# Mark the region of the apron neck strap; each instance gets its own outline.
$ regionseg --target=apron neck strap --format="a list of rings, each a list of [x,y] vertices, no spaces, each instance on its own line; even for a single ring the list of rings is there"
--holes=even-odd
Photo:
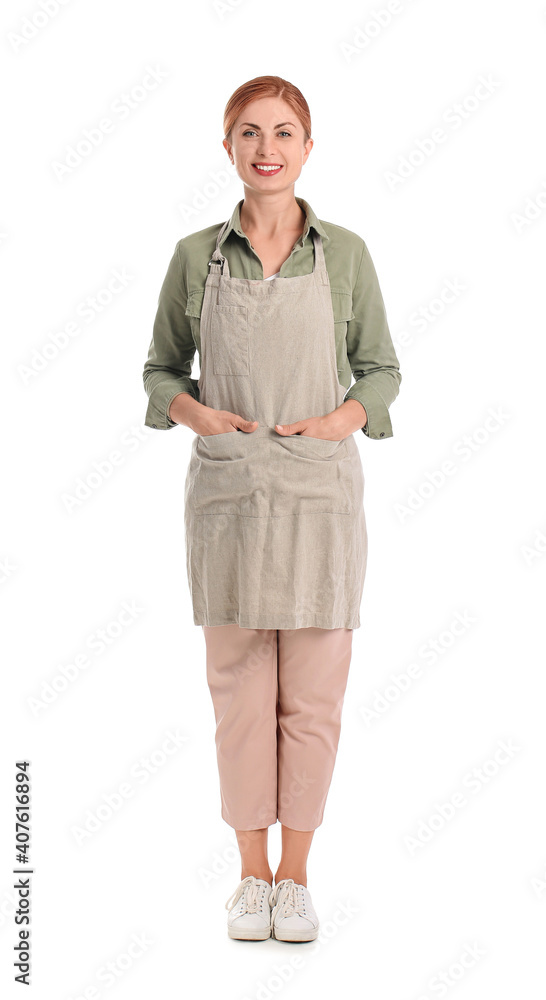
[[[313,229],[312,233],[314,248],[314,269],[317,278],[322,284],[329,285],[329,278],[326,266],[323,245],[321,236]]]
[[[225,230],[229,223],[228,219],[220,229],[216,242],[216,246],[211,258],[208,263],[210,268],[209,274],[222,274],[228,277],[230,276],[229,267],[227,260],[220,250],[219,245],[221,238]]]

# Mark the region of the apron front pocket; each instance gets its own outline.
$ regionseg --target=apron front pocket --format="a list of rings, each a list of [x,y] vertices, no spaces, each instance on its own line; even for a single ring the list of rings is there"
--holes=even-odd
[[[230,431],[207,435],[197,435],[190,464],[191,489],[186,498],[195,512],[200,515],[237,514],[243,513],[250,483],[248,479],[252,466],[250,456],[253,449],[252,434],[241,431]]]
[[[249,358],[249,341],[248,310],[246,306],[233,305],[229,306],[215,304],[212,306],[210,335],[212,348],[213,372],[217,375],[246,376],[250,375]]]
[[[272,514],[276,516],[319,513],[350,514],[355,505],[353,460],[347,446],[347,438],[335,441],[301,435],[279,436],[272,441],[273,449],[272,461],[270,465]]]

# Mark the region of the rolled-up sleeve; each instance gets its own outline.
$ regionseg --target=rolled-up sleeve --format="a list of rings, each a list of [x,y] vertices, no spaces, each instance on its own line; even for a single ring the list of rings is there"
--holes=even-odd
[[[144,387],[148,397],[148,405],[144,422],[146,426],[158,429],[169,429],[177,425],[168,417],[168,409],[174,396],[186,391],[199,400],[198,381],[191,377],[192,363],[196,349],[189,318],[185,315],[187,303],[187,291],[180,253],[180,240],[176,246],[160,291],[152,338],[143,372]]]
[[[353,291],[353,318],[347,324],[347,355],[355,381],[348,390],[344,399],[352,398],[358,400],[366,410],[367,422],[361,429],[371,439],[380,439],[394,436],[388,409],[397,396],[402,378],[388,325],[384,303],[375,268],[365,242]]]

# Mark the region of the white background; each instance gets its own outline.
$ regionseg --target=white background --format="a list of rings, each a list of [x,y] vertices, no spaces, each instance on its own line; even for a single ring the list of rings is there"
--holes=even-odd
[[[544,112],[546,5],[540,2],[402,0],[377,22],[388,3],[338,3],[322,10],[293,2],[183,5],[73,0],[46,17],[37,3],[7,0],[1,14],[3,119],[1,238],[3,468],[0,601],[3,661],[0,864],[0,992],[20,996],[13,982],[14,764],[20,757],[32,761],[32,985],[39,1000],[193,995],[232,998],[368,996],[378,1000],[542,996],[546,881],[544,774],[543,625],[546,524],[543,483],[544,247],[546,204]],[[192,620],[184,556],[183,487],[193,434],[188,428],[147,431],[142,376],[161,284],[178,238],[228,219],[243,190],[238,176],[219,188],[212,178],[230,164],[222,145],[222,114],[230,94],[248,79],[271,72],[299,86],[310,105],[315,146],[295,188],[323,220],[346,226],[365,239],[376,267],[402,372],[401,393],[391,409],[394,437],[380,441],[356,434],[365,472],[369,557],[360,628],[356,632],[338,756],[323,823],[313,837],[307,880],[322,926],[318,945],[232,942],[227,937],[225,902],[241,878],[234,833],[221,818],[212,704],[206,683],[203,634]],[[68,149],[110,115],[116,128],[61,180],[54,171]],[[151,66],[165,78],[122,120],[111,104],[141,83]],[[115,269],[132,278],[88,323],[76,310],[107,286]],[[70,510],[65,499],[117,450],[122,460]],[[88,663],[45,704],[47,685],[61,686],[62,670],[86,654]],[[109,817],[104,801],[129,781],[132,793]],[[270,864],[279,863],[280,825],[270,829]],[[74,320],[80,331],[54,352],[52,342]],[[139,609],[129,625],[115,627],[125,601]],[[149,942],[138,957],[126,957],[134,934]],[[133,768],[153,755],[156,764],[143,782]],[[175,752],[160,751],[169,731],[182,737]],[[114,986],[99,978],[110,961],[118,969]],[[103,817],[81,842],[76,837],[98,811]],[[109,630],[103,652],[91,645],[99,629]],[[452,819],[437,813],[459,791]],[[449,281],[460,289],[448,303],[441,298]],[[393,184],[404,157],[415,165]],[[458,615],[468,622],[461,635],[451,628]]]

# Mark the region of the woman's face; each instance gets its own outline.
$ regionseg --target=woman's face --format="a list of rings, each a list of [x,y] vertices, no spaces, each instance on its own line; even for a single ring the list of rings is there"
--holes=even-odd
[[[238,175],[247,187],[260,194],[270,191],[277,193],[293,185],[299,176],[313,145],[312,138],[304,144],[303,126],[289,105],[279,98],[269,97],[253,101],[246,105],[233,126],[231,144],[224,138],[223,144],[236,168]],[[258,169],[259,164],[278,165],[279,169],[265,172]]]

